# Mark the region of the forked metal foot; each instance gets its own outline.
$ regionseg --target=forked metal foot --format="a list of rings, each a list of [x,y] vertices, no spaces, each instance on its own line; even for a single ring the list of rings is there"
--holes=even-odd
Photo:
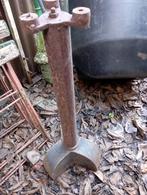
[[[101,155],[100,152],[98,145],[86,139],[82,138],[80,138],[78,145],[74,148],[70,150],[69,148],[65,147],[65,145],[61,141],[54,145],[48,152],[45,157],[44,162],[44,166],[46,170],[49,174],[51,178],[55,179],[59,176],[65,171],[73,165],[78,165],[83,166],[93,171],[96,171],[98,166],[99,166],[100,158]]]

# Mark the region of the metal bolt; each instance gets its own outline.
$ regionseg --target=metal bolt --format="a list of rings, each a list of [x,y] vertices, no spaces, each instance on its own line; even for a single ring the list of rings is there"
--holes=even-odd
[[[50,10],[49,17],[52,18],[56,18],[58,15],[57,11],[56,13],[56,8],[54,7],[53,6]]]
[[[54,14],[52,13],[56,13],[56,8],[54,7],[51,8],[51,13]]]

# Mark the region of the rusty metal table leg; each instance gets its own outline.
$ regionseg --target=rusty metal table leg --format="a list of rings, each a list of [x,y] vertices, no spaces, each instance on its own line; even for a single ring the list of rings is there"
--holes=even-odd
[[[75,102],[73,74],[72,51],[71,47],[70,26],[85,27],[89,26],[90,16],[90,9],[82,7],[74,9],[72,15],[69,14],[60,10],[59,1],[55,0],[45,0],[46,8],[49,10],[39,18],[37,18],[32,14],[27,15],[25,14],[20,17],[26,28],[28,28],[34,32],[38,32],[40,30],[44,30],[44,34],[48,56],[51,66],[54,84],[54,89],[56,94],[57,102],[61,120],[62,128],[62,139],[49,150],[45,158],[44,163],[46,169],[50,176],[54,179],[64,172],[66,169],[75,164],[81,165],[87,167],[92,170],[96,171],[100,161],[100,151],[98,145],[78,136],[77,127],[76,129]]]

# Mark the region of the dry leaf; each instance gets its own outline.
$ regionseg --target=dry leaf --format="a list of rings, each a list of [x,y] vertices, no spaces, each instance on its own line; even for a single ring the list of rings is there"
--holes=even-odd
[[[105,181],[103,173],[99,170],[96,172],[94,172],[94,176],[95,174],[97,178],[102,182],[104,182]]]
[[[13,192],[14,191],[15,191],[19,188],[21,187],[22,189],[22,186],[24,182],[25,181],[21,181],[19,182],[15,185],[8,189],[8,190]]]
[[[39,189],[41,188],[37,188],[30,190],[26,191],[22,191],[21,194],[24,195],[33,195],[41,190]]]
[[[115,186],[119,185],[120,182],[122,177],[121,173],[118,171],[114,172],[113,173],[109,175],[109,177],[111,184]]]
[[[128,133],[133,134],[131,133],[136,133],[137,132],[137,128],[134,127],[132,121],[130,120],[129,119],[126,123],[125,127],[125,131]]]
[[[121,126],[123,125],[117,124],[117,126],[112,126],[107,130],[108,134],[112,137],[110,138],[117,139],[124,139],[124,128]]]
[[[10,152],[7,148],[1,148],[0,151],[0,161],[4,159]]]
[[[145,190],[144,186],[143,186],[139,184],[138,183],[139,191],[140,195],[146,195],[147,193],[147,191]]]
[[[39,161],[41,157],[39,152],[35,151],[29,151],[29,153],[28,151],[26,155],[28,160],[34,165]]]
[[[136,189],[133,187],[124,187],[124,190],[130,195],[137,195],[138,194]]]
[[[145,140],[147,139],[147,127],[145,126],[144,125],[141,121],[137,120],[133,120],[133,123],[134,125],[137,129],[138,130],[137,133],[138,136]]]
[[[141,173],[146,174],[147,172],[147,161],[146,163],[142,163],[140,166],[140,169]]]
[[[58,177],[57,182],[58,180],[58,182],[62,187],[66,189],[71,187],[69,185],[69,184],[65,182],[63,177]]]
[[[140,143],[138,144],[138,149],[139,150],[137,155],[137,160],[138,158],[141,160],[142,158],[143,160],[147,160],[147,143],[146,142],[145,143]],[[140,156],[139,156],[140,155]],[[140,157],[140,158],[139,157]]]
[[[83,184],[81,184],[80,191],[79,195],[92,195],[92,190],[90,180],[88,177],[86,180],[85,178],[85,182],[84,180]]]

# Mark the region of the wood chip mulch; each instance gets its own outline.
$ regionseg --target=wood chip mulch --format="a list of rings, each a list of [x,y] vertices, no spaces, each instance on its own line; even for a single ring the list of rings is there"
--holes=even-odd
[[[66,172],[54,182],[47,174],[44,169],[42,160],[45,153],[50,147],[60,139],[60,121],[58,115],[55,97],[52,86],[46,83],[43,79],[26,89],[28,95],[35,108],[40,115],[42,121],[50,136],[50,141],[45,140],[37,130],[31,129],[29,125],[23,124],[0,140],[0,195],[79,195],[147,195],[147,103],[147,79],[138,80],[92,81],[85,82],[79,79],[75,72],[75,88],[76,98],[77,126],[79,131],[79,135],[95,142],[99,145],[102,151],[101,163],[98,171],[94,173],[81,167],[75,166],[66,171]],[[0,127],[2,129],[8,127],[20,118],[14,110],[10,110],[1,116]]]

